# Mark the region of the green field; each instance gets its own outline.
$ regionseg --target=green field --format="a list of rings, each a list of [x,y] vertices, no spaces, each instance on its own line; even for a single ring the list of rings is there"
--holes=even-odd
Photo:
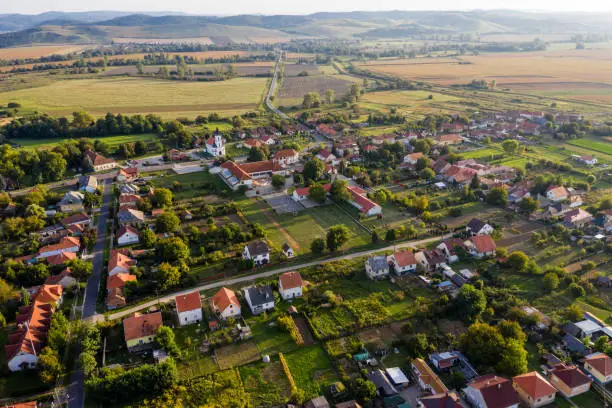
[[[303,348],[297,351],[284,355],[292,375],[298,388],[304,390],[307,400],[322,394],[328,386],[337,381],[337,374],[333,368],[330,360],[326,353],[320,345],[316,345],[308,348]]]
[[[264,78],[238,78],[226,81],[213,82],[173,81],[150,79],[122,77],[118,78],[66,80],[53,82],[49,85],[0,93],[0,106],[5,106],[10,102],[19,102],[24,110],[33,109],[54,115],[69,115],[76,110],[85,110],[95,116],[103,116],[108,112],[126,114],[157,114],[165,118],[192,117],[213,112],[226,116],[257,110],[268,81]]]
[[[568,142],[569,144],[581,147],[603,153],[610,155],[612,155],[612,143],[607,143],[602,141],[598,141],[587,139],[576,139]]]
[[[205,171],[191,173],[165,176],[155,178],[152,182],[153,186],[159,188],[168,188],[173,190],[174,199],[177,201],[199,197],[220,192],[227,188],[220,178]],[[176,182],[180,183],[180,188],[174,188]]]
[[[119,146],[126,143],[131,143],[139,141],[151,141],[157,138],[155,134],[149,133],[147,134],[123,135],[98,137],[90,138],[93,140],[100,140],[106,142],[111,148]],[[65,139],[56,138],[52,139],[10,139],[11,142],[24,148],[27,150],[36,149],[50,149],[56,146],[74,139]]]

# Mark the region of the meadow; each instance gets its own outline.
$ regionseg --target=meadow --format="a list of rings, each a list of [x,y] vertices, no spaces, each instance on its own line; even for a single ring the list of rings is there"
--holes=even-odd
[[[568,142],[569,144],[607,154],[608,155],[612,155],[612,143],[603,141],[598,141],[587,139],[575,139],[577,140],[572,140]]]
[[[156,135],[150,133],[148,134],[120,135],[115,136],[93,137],[92,140],[101,140],[107,143],[112,148],[119,146],[126,143],[131,143],[139,141],[151,141],[157,139]],[[11,142],[27,150],[38,149],[50,149],[65,142],[71,140],[69,139],[53,138],[55,139],[10,139]]]
[[[267,82],[266,78],[239,78],[218,82],[186,82],[123,77],[117,78],[68,80],[53,82],[43,86],[0,93],[0,106],[5,106],[10,102],[19,102],[24,109],[34,109],[54,115],[70,115],[73,111],[84,110],[95,116],[103,116],[108,112],[126,114],[139,114],[155,113],[169,120],[178,117],[188,117],[193,118],[198,115],[216,112],[224,116],[229,116],[257,110],[262,98]]]
[[[0,60],[7,60],[44,57],[56,54],[67,54],[80,51],[88,47],[84,45],[70,45],[52,45],[36,46],[22,47],[6,48],[0,49]]]

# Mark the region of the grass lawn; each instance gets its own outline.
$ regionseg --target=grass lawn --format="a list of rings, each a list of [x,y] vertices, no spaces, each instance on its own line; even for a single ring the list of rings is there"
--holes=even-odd
[[[338,376],[333,367],[330,359],[320,344],[314,346],[300,349],[294,352],[284,355],[292,375],[298,388],[304,390],[307,400],[322,394],[327,391],[327,387],[338,380]]]
[[[282,311],[286,310],[286,304],[282,302],[275,307],[275,311],[268,313],[266,317],[262,315],[247,319],[247,323],[251,328],[254,340],[260,353],[262,354],[275,355],[280,352],[285,353],[292,352],[300,347],[294,341],[289,334],[279,329],[277,322],[278,313],[276,311]]]
[[[78,139],[69,139],[54,138],[50,139],[10,139],[11,142],[15,144],[23,147],[27,150],[38,149],[51,149],[60,144],[66,142],[73,140],[75,141]],[[131,143],[139,141],[149,141],[156,140],[157,136],[151,133],[146,134],[122,135],[111,136],[95,137],[90,139],[104,141],[112,148],[119,146],[126,143]]]
[[[612,143],[607,142],[603,141],[599,141],[588,139],[576,139],[568,142],[569,144],[581,147],[603,153],[607,155],[612,155]]]
[[[174,330],[177,344],[181,349],[181,353],[183,354],[183,358],[177,362],[179,376],[184,379],[197,377],[212,373],[220,369],[211,356],[207,354],[203,354],[198,350],[204,336],[204,329],[197,325],[190,325],[185,327],[179,327]]]
[[[260,356],[260,353],[254,341],[250,340],[248,341],[230,345],[217,349],[215,352],[220,369],[226,369],[246,364],[258,360]]]
[[[43,86],[0,93],[0,106],[5,106],[10,102],[18,102],[26,109],[37,109],[42,112],[54,115],[70,115],[73,111],[84,110],[95,116],[103,116],[108,112],[126,114],[154,113],[168,119],[179,117],[190,117],[215,112],[227,116],[256,110],[261,102],[267,80],[266,78],[238,78],[226,81],[213,82],[177,81],[123,77],[106,78],[59,80]]]
[[[590,391],[572,398],[571,399],[575,404],[582,408],[599,408],[604,406],[603,400],[593,391]]]
[[[158,177],[151,181],[154,187],[161,188],[166,188],[173,189],[174,182],[180,182],[181,188],[177,191],[173,191],[174,199],[178,201],[217,193],[228,189],[218,177],[206,171],[199,172]]]
[[[503,154],[503,151],[494,148],[486,147],[488,148],[483,148],[459,153],[463,159],[485,159],[489,158],[494,155]]]
[[[261,363],[250,364],[239,368],[239,371],[245,391],[249,393],[255,407],[260,407],[279,406],[284,404],[290,396],[291,392],[291,387],[282,367],[281,362],[277,360],[267,364]]]

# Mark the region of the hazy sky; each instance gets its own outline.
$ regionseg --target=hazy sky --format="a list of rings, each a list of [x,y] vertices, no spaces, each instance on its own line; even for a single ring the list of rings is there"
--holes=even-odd
[[[0,0],[0,13],[22,13],[33,14],[49,11],[80,11],[103,10],[146,11],[178,11],[196,14],[226,15],[259,13],[264,14],[299,14],[323,11],[380,10],[402,10],[479,9],[504,8],[538,10],[579,11],[612,11],[612,0],[512,0],[430,0],[426,1],[372,0],[237,0],[224,1],[204,0],[82,0]]]

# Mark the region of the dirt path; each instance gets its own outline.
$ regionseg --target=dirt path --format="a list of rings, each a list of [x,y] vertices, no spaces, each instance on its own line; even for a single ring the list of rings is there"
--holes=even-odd
[[[300,317],[292,317],[301,335],[304,342],[304,346],[309,346],[315,344],[315,341],[306,321],[304,317],[298,316]]]
[[[255,198],[251,198],[256,201],[259,207],[271,223],[282,233],[285,238],[287,242],[294,250],[300,249],[301,247],[289,233],[279,224],[268,210],[263,203]]]

